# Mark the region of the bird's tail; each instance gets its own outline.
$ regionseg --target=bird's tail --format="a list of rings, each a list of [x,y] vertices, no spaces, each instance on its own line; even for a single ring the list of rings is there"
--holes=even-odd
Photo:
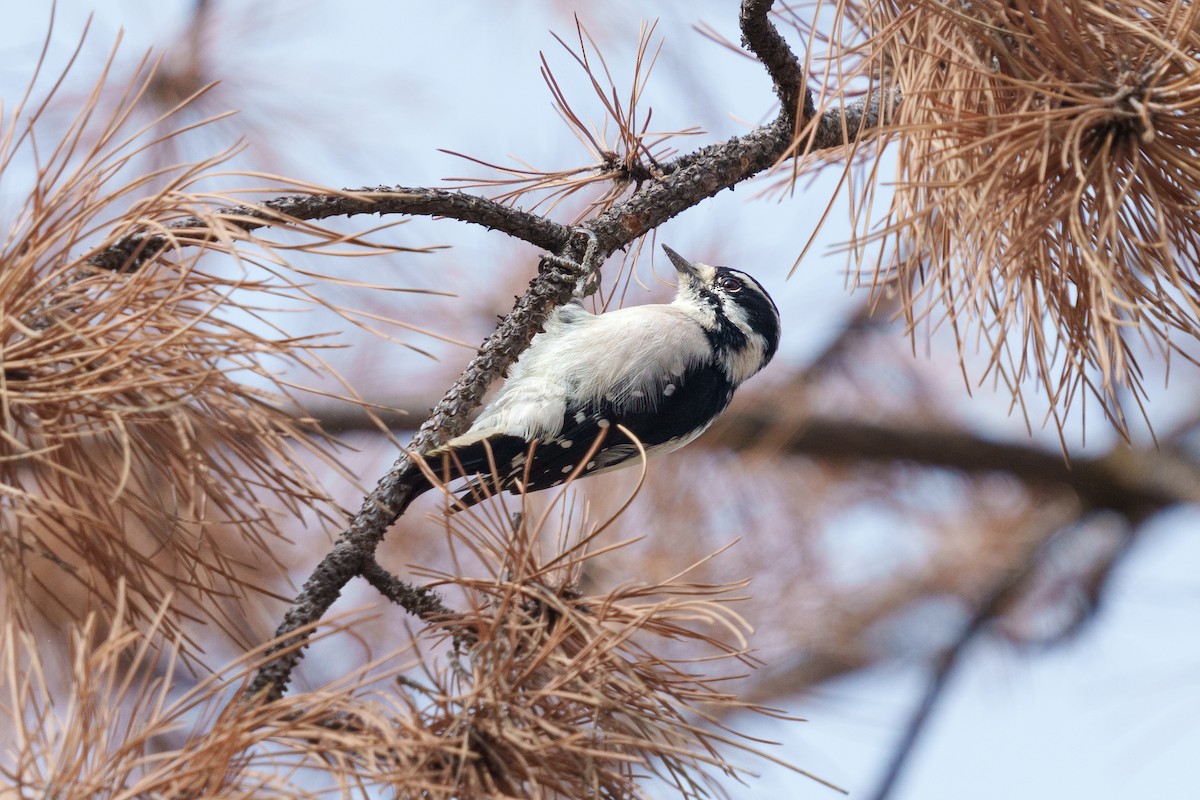
[[[427,469],[422,470],[416,493],[421,494],[436,486],[443,486],[462,478],[470,478],[450,508],[449,513],[455,513],[475,505],[502,491],[513,491],[516,487],[511,475],[515,458],[526,451],[527,444],[516,436],[499,435],[460,445],[445,445],[431,451],[423,457]],[[495,474],[509,476],[497,482]]]

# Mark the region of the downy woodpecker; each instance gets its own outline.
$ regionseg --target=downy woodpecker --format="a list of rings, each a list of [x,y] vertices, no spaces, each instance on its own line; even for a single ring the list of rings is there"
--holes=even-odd
[[[664,245],[664,249],[679,275],[677,296],[672,303],[635,306],[594,316],[576,300],[555,310],[512,368],[500,392],[466,432],[429,454],[430,466],[441,476],[474,478],[459,504],[469,506],[487,497],[487,490],[532,491],[560,485],[578,468],[581,476],[597,474],[639,462],[639,449],[617,426],[627,428],[650,456],[677,450],[697,438],[728,405],[737,387],[769,363],[780,341],[780,315],[771,297],[755,279],[740,270],[690,262]],[[588,454],[602,435],[598,449]]]

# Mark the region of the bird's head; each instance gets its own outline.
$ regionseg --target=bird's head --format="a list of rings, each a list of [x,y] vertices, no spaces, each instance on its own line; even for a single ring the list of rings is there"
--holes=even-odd
[[[689,261],[664,244],[664,250],[679,274],[679,285],[675,304],[684,308],[704,330],[731,379],[738,385],[770,362],[778,347],[781,329],[779,312],[769,293],[752,277],[741,270]]]

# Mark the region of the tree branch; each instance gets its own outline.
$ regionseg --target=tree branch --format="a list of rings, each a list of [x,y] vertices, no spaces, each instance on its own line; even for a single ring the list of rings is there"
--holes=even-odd
[[[1121,446],[1100,457],[1066,460],[1062,454],[1030,443],[996,442],[959,429],[819,416],[785,419],[762,408],[786,407],[791,399],[766,397],[752,405],[736,404],[721,415],[706,434],[690,446],[745,450],[766,446],[799,456],[846,463],[879,462],[919,464],[969,473],[1003,473],[1037,488],[1061,487],[1073,491],[1089,508],[1114,510],[1129,518],[1181,504],[1200,503],[1200,465],[1166,447],[1136,450]],[[326,431],[337,434],[356,430],[377,430],[370,415],[353,406],[307,409]],[[376,413],[386,425],[402,429],[412,423],[407,415]],[[398,403],[404,407],[427,408],[430,401],[414,398]]]
[[[413,585],[394,576],[380,565],[372,554],[363,558],[360,571],[361,576],[366,580],[384,596],[410,613],[426,621],[450,618],[458,616],[454,610],[445,605],[439,594],[430,588]]]
[[[662,168],[663,179],[643,182],[639,191],[592,222],[590,227],[598,238],[602,255],[607,255],[696,204],[767,169],[788,156],[800,128],[816,113],[801,65],[769,18],[770,0],[744,0],[741,16],[744,43],[766,67],[782,105],[777,120],[750,133],[679,157]],[[446,217],[500,231],[552,253],[562,252],[571,234],[569,227],[487,198],[449,190],[424,187],[380,186],[346,190],[342,193],[284,195],[260,203],[215,209],[224,222],[247,233],[264,227],[361,214],[410,214]],[[171,247],[203,245],[213,239],[209,221],[192,215],[166,224],[167,232],[131,232],[87,259],[90,265],[109,270],[136,269]],[[878,94],[822,113],[805,150],[810,151],[842,147],[878,129],[887,117]]]
[[[363,214],[399,214],[447,217],[502,232],[553,253],[562,252],[571,234],[570,228],[543,217],[482,197],[455,191],[420,187],[392,187],[381,186],[347,190],[336,194],[295,194],[276,197],[258,204],[220,208],[214,212],[224,223],[247,232],[270,226],[285,225],[337,216],[353,216]],[[169,233],[140,232],[127,235],[87,259],[90,265],[109,270],[136,269],[170,247],[206,244],[213,236],[208,221],[192,215],[166,224]]]
[[[741,6],[740,23],[743,43],[765,66],[772,79],[775,91],[781,103],[781,116],[792,130],[797,130],[815,113],[811,94],[806,87],[806,75],[798,60],[776,27],[770,22],[769,15],[774,0],[745,0]]]
[[[942,696],[952,674],[969,644],[978,636],[1023,584],[1036,565],[1047,544],[1053,537],[1053,532],[1039,540],[1020,566],[1005,574],[989,590],[957,637],[935,660],[926,688],[893,752],[883,776],[873,796],[873,800],[885,800],[890,795],[915,747],[920,735]]]
[[[987,627],[989,622],[999,616],[1030,580],[1044,561],[1047,550],[1051,547],[1062,527],[1058,524],[1051,524],[1038,534],[1030,537],[1028,549],[1021,558],[999,576],[981,595],[970,618],[955,638],[933,661],[933,667],[924,691],[892,753],[882,778],[873,795],[873,800],[886,800],[892,793],[938,703],[943,696],[955,669],[960,663],[967,648]],[[1145,521],[1145,517],[1136,515],[1130,518],[1131,525],[1136,527]],[[1113,554],[1114,558],[1127,548],[1123,547]]]
[[[1200,503],[1200,467],[1181,457],[1159,450],[1135,450],[1122,446],[1099,458],[1080,458],[1068,462],[1062,453],[1031,445],[995,442],[957,429],[890,425],[844,419],[816,417],[783,428],[777,416],[751,410],[731,411],[724,414],[702,440],[714,445],[746,449],[767,441],[771,447],[806,456],[846,462],[875,461],[912,462],[973,473],[1003,472],[1033,486],[1064,486],[1074,491],[1087,506],[1114,510],[1131,517],[1183,503]]]

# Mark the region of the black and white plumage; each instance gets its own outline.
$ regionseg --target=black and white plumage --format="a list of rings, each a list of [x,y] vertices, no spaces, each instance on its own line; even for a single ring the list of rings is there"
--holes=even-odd
[[[673,303],[641,305],[593,315],[576,301],[555,310],[513,367],[499,394],[482,412],[467,432],[430,454],[446,458],[430,462],[435,471],[450,477],[476,476],[475,487],[533,491],[560,485],[578,468],[602,433],[604,440],[581,468],[581,475],[598,474],[640,461],[639,449],[617,426],[623,426],[637,438],[649,456],[674,451],[698,437],[728,405],[737,387],[764,367],[776,352],[780,336],[780,316],[769,294],[750,275],[734,269],[689,262],[667,246],[663,247],[680,276],[677,295]],[[469,492],[460,499],[463,505],[473,504],[482,494]]]

